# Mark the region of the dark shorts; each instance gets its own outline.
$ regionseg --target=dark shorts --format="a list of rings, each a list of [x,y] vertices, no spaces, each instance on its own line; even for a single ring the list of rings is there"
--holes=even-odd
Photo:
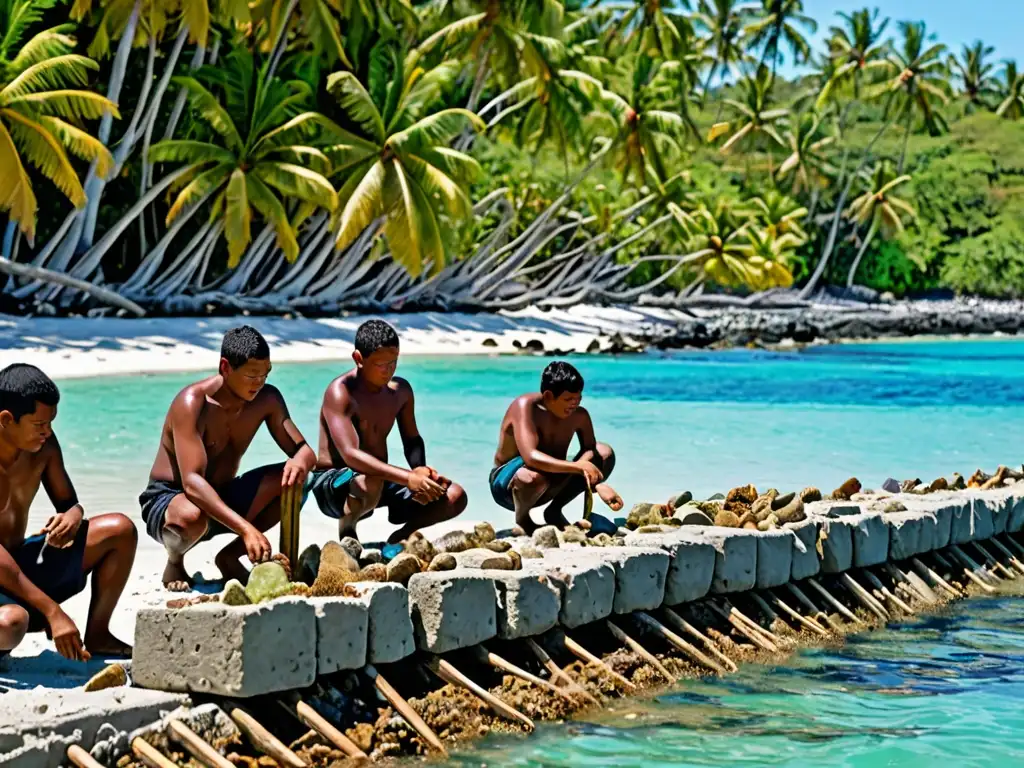
[[[351,482],[360,475],[349,468],[333,468],[311,472],[310,490],[314,496],[322,513],[337,520],[344,516],[344,509],[349,493]],[[408,488],[397,483],[389,481],[384,484],[377,507],[388,507],[388,520],[393,524],[404,524],[410,519],[413,508],[413,494]],[[372,516],[371,510],[362,519]]]
[[[62,603],[83,591],[87,583],[83,565],[89,521],[83,519],[71,546],[63,549],[47,546],[42,555],[42,562],[37,564],[46,536],[42,534],[29,537],[20,545],[8,551],[26,577],[39,589],[58,604]],[[29,632],[42,631],[48,627],[47,621],[39,612],[27,605],[20,599],[0,589],[0,605],[20,605],[26,609],[29,615]]]
[[[139,497],[142,517],[147,533],[155,540],[162,543],[162,539],[167,510],[172,500],[184,492],[180,486],[164,481],[152,481]],[[263,466],[249,471],[235,478],[223,486],[216,489],[222,500],[236,513],[244,517],[248,515],[263,478],[268,472],[280,469],[281,464]],[[206,532],[198,541],[206,541],[217,535],[231,532],[222,524],[212,518],[207,517],[208,526]]]
[[[492,469],[489,476],[489,483],[493,500],[504,508],[514,512],[515,508],[511,486],[516,472],[526,464],[522,457],[517,456],[504,464]]]

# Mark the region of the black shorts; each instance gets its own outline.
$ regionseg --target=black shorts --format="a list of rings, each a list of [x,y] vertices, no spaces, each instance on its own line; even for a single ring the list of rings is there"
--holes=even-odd
[[[349,494],[350,484],[359,474],[349,468],[333,468],[311,472],[310,488],[322,513],[337,520],[344,516],[344,506]],[[388,519],[392,524],[401,525],[409,521],[413,507],[413,494],[408,488],[392,481],[384,483],[377,507],[387,507],[389,512]],[[371,510],[362,519],[372,516]]]
[[[152,538],[161,543],[167,510],[171,502],[176,496],[185,493],[181,487],[172,483],[160,480],[151,482],[139,497],[142,517],[147,532]],[[253,469],[235,478],[223,486],[215,489],[227,506],[243,517],[247,516],[263,479],[268,472],[280,470],[283,464],[274,464]],[[207,516],[208,527],[206,532],[198,541],[206,541],[217,535],[231,532],[221,523]]]
[[[83,520],[71,545],[64,549],[48,546],[43,550],[46,534],[39,534],[28,538],[18,546],[7,550],[22,572],[34,585],[55,602],[60,604],[85,590],[87,576],[84,570],[84,553],[89,525],[89,520]],[[21,605],[29,614],[29,631],[36,633],[49,627],[45,617],[20,599],[0,589],[0,605]],[[42,562],[37,562],[42,549]]]

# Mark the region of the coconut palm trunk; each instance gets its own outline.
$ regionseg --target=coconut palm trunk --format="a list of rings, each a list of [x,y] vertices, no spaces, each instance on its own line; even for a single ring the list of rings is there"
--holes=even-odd
[[[865,253],[872,242],[878,230],[877,221],[873,221],[857,253],[849,271],[846,284],[846,288],[853,288],[854,280],[858,268]]]

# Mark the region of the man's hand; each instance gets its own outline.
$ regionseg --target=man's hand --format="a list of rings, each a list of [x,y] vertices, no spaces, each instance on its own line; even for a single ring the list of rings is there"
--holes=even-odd
[[[436,498],[439,498],[444,495],[452,484],[451,480],[439,474],[436,469],[429,467],[425,467],[430,473],[430,479],[439,485],[441,489],[441,495]],[[430,498],[429,494],[425,493],[413,494],[413,500],[422,505],[430,504],[434,499]]]
[[[250,524],[242,534],[242,537],[248,558],[254,565],[265,562],[271,559],[272,552],[272,548],[270,543],[263,533]]]
[[[60,655],[70,660],[77,661],[89,661],[92,655],[85,649],[79,630],[67,614],[57,606],[48,620],[52,638]]]
[[[57,548],[66,548],[72,544],[83,519],[83,514],[80,507],[76,506],[65,512],[53,515],[42,530],[46,534],[46,545]]]
[[[282,487],[287,487],[295,485],[302,487],[311,468],[306,465],[306,463],[297,457],[293,457],[285,463],[282,476]]]
[[[592,462],[585,460],[580,460],[574,464],[580,473],[584,476],[589,487],[593,489],[596,486],[603,480],[603,474]]]
[[[421,504],[428,504],[434,502],[444,494],[445,490],[438,481],[441,479],[436,471],[426,465],[412,470],[409,477],[408,487],[416,501]]]

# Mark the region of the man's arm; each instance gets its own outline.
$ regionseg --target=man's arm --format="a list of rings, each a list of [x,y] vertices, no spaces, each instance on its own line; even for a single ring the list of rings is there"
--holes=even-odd
[[[588,412],[582,408],[578,408],[574,415],[579,421],[576,432],[580,445],[581,451],[578,461],[594,462],[593,461],[597,455],[597,443],[592,422]]]
[[[56,512],[48,521],[43,530],[47,535],[47,544],[61,548],[68,546],[72,543],[84,516],[84,511],[80,503],[64,463],[62,453],[55,435],[49,439],[45,449],[49,454],[42,476],[42,484]]]
[[[513,403],[510,414],[514,437],[519,454],[529,468],[542,472],[562,474],[584,474],[584,470],[580,463],[555,458],[539,449],[539,438],[533,418],[531,404],[521,397]]]
[[[276,388],[267,386],[264,390],[271,403],[265,421],[269,431],[277,444],[285,454],[289,456],[289,460],[286,464],[282,478],[282,486],[304,483],[306,475],[312,470],[316,463],[316,455],[290,417],[284,398]]]
[[[253,526],[224,502],[205,478],[208,457],[197,424],[203,400],[202,396],[187,392],[179,396],[182,400],[172,405],[171,423],[175,454],[185,496],[201,510],[236,534],[242,535]]]
[[[399,412],[397,420],[405,456],[410,467],[414,469],[418,467],[426,466],[425,447],[424,441],[418,430],[415,418],[414,407],[414,397],[411,387],[406,384],[407,400]]]

